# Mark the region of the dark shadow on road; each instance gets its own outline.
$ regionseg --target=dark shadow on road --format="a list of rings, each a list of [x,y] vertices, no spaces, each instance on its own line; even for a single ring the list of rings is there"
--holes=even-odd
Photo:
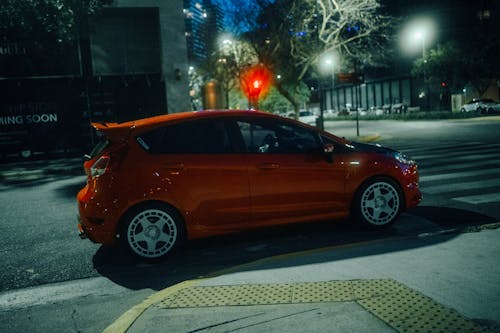
[[[325,252],[325,256],[314,256],[313,261],[305,262],[298,260],[294,265],[311,264],[388,253],[433,245],[453,238],[468,227],[491,222],[492,218],[472,212],[455,209],[445,209],[441,207],[424,207],[422,209],[403,215],[394,227],[381,231],[366,230],[355,227],[347,221],[340,222],[313,223],[279,227],[193,241],[188,242],[161,262],[153,263],[143,263],[133,258],[124,249],[100,247],[93,259],[94,267],[100,274],[121,285],[133,289],[150,288],[160,290],[179,282],[207,276],[217,271],[223,270],[275,256],[330,247],[339,247]],[[283,261],[274,261],[268,268],[282,267]],[[452,228],[456,231],[442,234],[438,232]],[[434,237],[417,237],[423,234],[438,234]],[[352,248],[347,257],[345,251],[337,251],[344,248]],[[252,270],[248,265],[240,270]]]
[[[411,214],[427,219],[443,227],[455,227],[466,226],[466,227],[497,222],[496,218],[472,211],[454,208],[429,206],[418,206],[410,210]]]

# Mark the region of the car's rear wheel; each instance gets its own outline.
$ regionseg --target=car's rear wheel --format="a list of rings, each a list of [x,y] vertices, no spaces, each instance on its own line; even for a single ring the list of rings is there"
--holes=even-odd
[[[136,207],[129,212],[125,218],[121,237],[125,245],[134,255],[147,260],[156,260],[164,257],[174,249],[184,237],[184,227],[183,222],[176,210],[169,206],[164,204],[153,202],[155,203],[147,203]]]
[[[403,202],[400,188],[398,184],[392,180],[387,178],[375,178],[363,184],[357,193],[354,204],[354,212],[356,220],[366,226],[377,228],[381,228],[389,226],[394,223],[401,211]]]

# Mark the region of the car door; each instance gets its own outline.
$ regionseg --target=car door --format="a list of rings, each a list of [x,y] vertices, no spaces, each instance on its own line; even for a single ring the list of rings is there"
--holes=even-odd
[[[326,158],[319,135],[315,131],[290,121],[281,120],[276,118],[263,119],[250,117],[236,122],[242,136],[247,154],[248,170],[251,204],[251,223],[255,225],[269,225],[332,218],[345,213],[345,184],[343,163],[339,157],[330,161]]]
[[[239,155],[234,150],[226,129],[225,121],[221,119],[198,119],[169,125],[147,135],[156,136],[156,140],[148,139],[145,135],[140,138],[146,142],[162,142],[149,148],[153,156],[161,180],[168,179],[168,184],[163,197],[181,211],[186,220],[190,238],[230,232],[238,229],[248,221],[250,212],[246,157],[243,153]]]

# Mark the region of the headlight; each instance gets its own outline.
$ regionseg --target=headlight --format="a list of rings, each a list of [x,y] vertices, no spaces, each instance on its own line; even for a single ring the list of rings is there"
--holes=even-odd
[[[394,158],[399,162],[403,164],[410,165],[414,165],[415,163],[415,161],[403,154],[399,152],[395,152],[397,153],[394,153]]]

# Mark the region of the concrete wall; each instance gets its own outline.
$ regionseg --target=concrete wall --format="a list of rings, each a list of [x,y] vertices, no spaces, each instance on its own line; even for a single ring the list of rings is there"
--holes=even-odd
[[[191,110],[189,95],[188,68],[186,39],[185,36],[185,26],[183,10],[183,0],[115,0],[113,6],[116,7],[154,7],[159,8],[159,18],[161,45],[162,75],[165,81],[165,91],[167,103],[167,109],[168,113],[175,113]]]

